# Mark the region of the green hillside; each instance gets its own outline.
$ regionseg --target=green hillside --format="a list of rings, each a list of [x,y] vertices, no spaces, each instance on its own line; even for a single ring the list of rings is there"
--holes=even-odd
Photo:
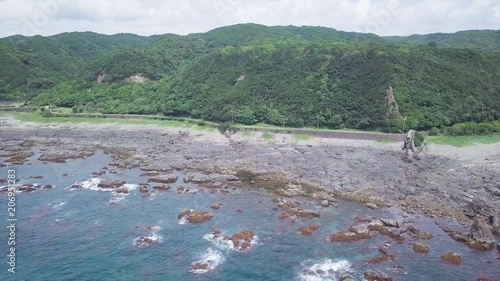
[[[319,122],[322,127],[335,128],[380,129],[398,131],[405,115],[409,127],[420,129],[452,125],[457,123],[500,120],[500,45],[497,31],[470,31],[453,34],[438,34],[404,37],[380,37],[375,35],[344,32],[322,27],[298,27],[290,26],[270,27],[253,24],[245,24],[220,28],[206,33],[183,36],[169,34],[147,37],[125,34],[109,36],[92,33],[69,33],[48,37],[28,37],[16,36],[0,39],[0,99],[31,99],[33,104],[52,104],[68,107],[79,107],[106,113],[164,114],[178,116],[188,116],[221,122],[232,120],[245,124],[265,123],[278,125],[284,122],[291,127],[314,126]],[[386,91],[391,85],[394,89],[394,94],[399,107],[399,113],[386,106]],[[136,75],[144,80],[132,82],[126,79]]]

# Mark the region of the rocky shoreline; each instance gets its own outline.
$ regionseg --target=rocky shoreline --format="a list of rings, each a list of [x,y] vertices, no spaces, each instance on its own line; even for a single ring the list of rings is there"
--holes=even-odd
[[[349,200],[364,204],[373,209],[397,206],[409,214],[421,214],[434,218],[452,218],[472,229],[468,234],[446,231],[455,240],[480,250],[490,250],[494,248],[494,234],[500,235],[500,153],[490,155],[487,161],[468,161],[430,154],[413,163],[402,162],[398,149],[381,145],[351,142],[331,143],[326,142],[298,143],[285,138],[272,142],[245,138],[241,135],[226,137],[216,132],[205,132],[153,127],[116,126],[27,125],[5,118],[0,131],[0,157],[5,164],[28,165],[31,157],[45,163],[64,163],[73,159],[87,158],[102,150],[114,159],[109,168],[96,169],[96,173],[114,173],[133,168],[140,168],[148,182],[157,185],[154,190],[168,190],[168,184],[178,179],[170,174],[175,171],[204,173],[204,176],[196,175],[186,178],[185,183],[195,183],[205,188],[227,190],[243,187],[263,188],[277,197],[285,219],[292,217],[312,218],[318,216],[316,212],[302,209],[294,204],[293,197],[304,196],[311,198],[323,207],[334,206],[337,199]],[[362,227],[355,227],[331,237],[332,241],[353,240],[367,238],[370,231],[383,232],[388,226],[383,223],[367,226],[368,233],[357,233]],[[148,183],[141,186],[141,192],[148,196]],[[124,184],[110,183],[109,188],[119,187]],[[407,229],[406,234],[419,235]],[[314,231],[304,229],[306,234]]]

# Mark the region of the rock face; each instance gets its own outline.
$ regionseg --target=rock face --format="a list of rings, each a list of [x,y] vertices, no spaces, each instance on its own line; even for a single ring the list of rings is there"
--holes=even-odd
[[[415,244],[414,242],[413,248],[414,252],[426,254],[428,254],[430,250],[428,246],[424,244],[416,242]]]
[[[368,269],[364,274],[365,279],[368,281],[391,281],[393,280],[392,277],[381,271],[376,269]]]
[[[314,235],[319,228],[321,227],[317,225],[310,225],[312,226],[302,227],[299,230],[299,232],[304,236],[310,236]]]
[[[469,204],[469,208],[465,211],[467,216],[475,218],[483,218],[491,227],[492,232],[500,235],[500,212],[498,203],[496,206],[492,203],[489,203],[482,199],[478,198],[474,198],[474,200]]]
[[[447,264],[457,266],[461,266],[462,264],[462,260],[461,256],[457,253],[450,253],[443,255],[441,258],[442,261]]]
[[[178,178],[177,176],[173,175],[163,175],[165,176],[160,176],[149,179],[149,182],[164,184],[174,183],[177,182]]]
[[[491,230],[490,226],[479,218],[475,218],[472,226],[469,233],[463,233],[452,231],[449,232],[449,236],[456,241],[463,243],[474,249],[482,251],[490,251],[494,249],[495,240]]]
[[[212,215],[206,212],[204,212],[193,210],[186,210],[182,212],[181,212],[178,217],[179,220],[186,219],[188,222],[196,224],[210,221],[213,217]]]

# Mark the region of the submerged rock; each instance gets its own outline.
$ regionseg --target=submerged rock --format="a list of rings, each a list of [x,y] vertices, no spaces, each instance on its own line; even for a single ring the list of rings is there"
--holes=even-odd
[[[391,281],[393,280],[392,277],[391,277],[385,273],[377,269],[370,269],[366,271],[365,270],[364,276],[367,281]]]
[[[148,193],[148,187],[143,185],[144,186],[140,186],[140,193],[144,193],[142,194],[147,193]]]
[[[427,245],[420,243],[416,242],[415,244],[414,242],[413,248],[414,252],[428,254],[430,250],[430,249]]]
[[[239,233],[237,233],[230,237],[225,237],[224,240],[233,242],[234,250],[241,252],[246,252],[251,249],[252,245],[252,243],[256,237],[253,231],[250,230],[246,230]]]
[[[124,188],[116,190],[116,193],[119,194],[129,194],[129,190]]]
[[[320,227],[321,226],[315,225],[310,225],[312,226],[301,227],[298,231],[304,236],[311,236],[315,234],[316,232]]]
[[[461,256],[457,253],[449,253],[442,256],[441,259],[444,263],[451,265],[459,266],[462,265],[462,260]]]
[[[221,208],[221,204],[214,204],[210,207],[214,210],[220,210]]]
[[[346,232],[341,232],[330,235],[329,238],[330,242],[335,243],[351,243],[360,241],[372,238],[372,236],[368,233],[369,234],[363,233],[359,233],[348,231]]]
[[[354,277],[353,277],[350,275],[344,275],[346,274],[342,275],[340,278],[340,281],[355,281]]]
[[[441,260],[445,263],[451,265],[459,266],[462,265],[462,256],[459,255],[461,254],[455,253],[448,253],[448,254],[441,256]]]
[[[188,222],[198,224],[198,223],[202,223],[210,221],[213,217],[212,215],[207,212],[203,212],[194,210],[186,210],[182,212],[181,212],[178,217],[179,220],[186,219]]]
[[[136,239],[135,238],[134,245],[137,247],[141,248],[150,247],[160,242],[161,238],[160,236],[152,235],[148,236],[142,236]]]

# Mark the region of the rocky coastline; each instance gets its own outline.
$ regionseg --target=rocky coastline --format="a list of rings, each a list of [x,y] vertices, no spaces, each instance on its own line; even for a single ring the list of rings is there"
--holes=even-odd
[[[309,219],[321,216],[319,212],[302,208],[294,198],[305,197],[313,199],[319,207],[334,208],[338,200],[348,200],[363,204],[372,209],[398,206],[408,214],[419,214],[434,218],[456,219],[460,224],[470,228],[470,232],[464,233],[442,228],[450,237],[476,250],[491,251],[500,246],[495,244],[495,235],[500,235],[500,153],[493,153],[484,161],[471,161],[431,154],[424,156],[422,160],[409,163],[402,161],[397,149],[374,144],[360,144],[317,142],[312,144],[293,142],[285,138],[271,142],[247,139],[240,135],[228,137],[215,132],[202,132],[167,128],[127,126],[112,128],[106,126],[38,125],[24,125],[12,120],[3,121],[0,131],[0,157],[5,164],[17,165],[21,168],[35,158],[43,163],[65,163],[74,159],[87,158],[101,151],[111,156],[113,161],[107,168],[96,168],[96,175],[107,173],[116,174],[132,168],[140,168],[147,183],[141,184],[140,191],[145,198],[149,195],[151,183],[154,192],[171,189],[168,185],[179,180],[173,173],[179,171],[186,174],[197,173],[183,179],[185,183],[194,183],[213,192],[222,191],[227,192],[241,188],[262,188],[271,193],[282,212],[281,219]],[[376,233],[387,236],[397,242],[408,236],[421,240],[432,239],[432,235],[421,233],[418,228],[410,223],[373,218],[360,218],[352,227],[344,231],[330,234],[329,239],[331,243],[351,243],[370,238]],[[188,211],[178,219],[185,217],[193,224],[210,220],[211,215],[202,212],[194,213]],[[129,193],[123,188],[124,182],[101,183],[101,188],[111,189],[118,193]],[[34,186],[23,186],[21,191],[28,192],[52,189],[47,183]],[[313,225],[298,230],[305,236],[313,236],[318,227]],[[431,250],[419,242],[414,245],[415,252],[426,254]],[[382,252],[381,260],[394,258],[389,254]],[[151,244],[146,236],[139,244]],[[214,204],[212,210],[219,210],[222,204]],[[445,257],[444,262],[451,260]]]

